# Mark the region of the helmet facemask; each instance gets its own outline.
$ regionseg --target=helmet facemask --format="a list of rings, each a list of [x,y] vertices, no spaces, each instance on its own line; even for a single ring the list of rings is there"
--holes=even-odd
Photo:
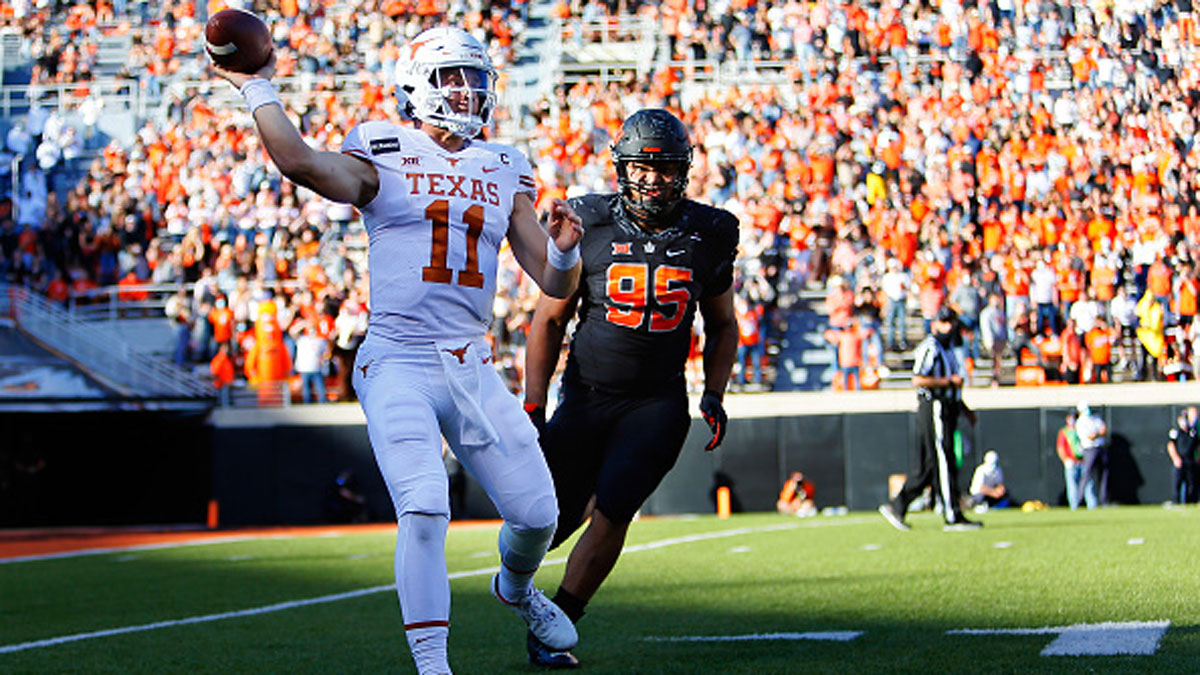
[[[456,29],[440,28],[427,31],[414,39],[410,58],[397,63],[396,92],[401,114],[444,129],[464,139],[475,138],[490,121],[497,102],[495,90],[497,74],[482,46],[471,35]]]
[[[689,176],[690,160],[668,160],[633,158],[622,158],[615,162],[617,181],[621,197],[631,215],[641,221],[658,221],[671,214],[685,196]],[[640,171],[640,167],[653,168],[658,175],[652,176],[649,171]],[[631,173],[629,165],[637,165]]]

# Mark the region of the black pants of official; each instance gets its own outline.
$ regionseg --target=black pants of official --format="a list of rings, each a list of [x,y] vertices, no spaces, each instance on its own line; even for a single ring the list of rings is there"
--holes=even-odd
[[[1184,459],[1180,467],[1174,468],[1174,475],[1173,494],[1178,504],[1185,504],[1196,500],[1196,483],[1195,466],[1193,461],[1189,459]]]
[[[934,497],[943,505],[943,515],[947,522],[962,520],[957,474],[957,465],[954,450],[954,436],[959,411],[957,402],[946,402],[921,398],[919,402],[917,425],[919,453],[919,465],[915,472],[910,473],[893,503],[896,511],[902,518],[907,511],[908,505],[922,493],[926,487],[932,486]]]

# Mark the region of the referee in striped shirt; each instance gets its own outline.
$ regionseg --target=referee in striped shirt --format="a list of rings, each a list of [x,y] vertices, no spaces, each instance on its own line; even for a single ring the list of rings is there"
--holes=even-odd
[[[954,434],[959,413],[964,413],[973,425],[977,417],[962,401],[963,368],[952,350],[953,339],[959,328],[957,316],[953,309],[944,306],[939,309],[931,323],[931,333],[917,348],[912,381],[918,392],[918,441],[920,449],[920,462],[917,471],[909,474],[903,487],[892,501],[879,507],[880,513],[897,529],[905,531],[911,529],[904,521],[908,505],[930,485],[942,509],[948,531],[978,529],[982,524],[965,519],[961,511],[954,446]]]

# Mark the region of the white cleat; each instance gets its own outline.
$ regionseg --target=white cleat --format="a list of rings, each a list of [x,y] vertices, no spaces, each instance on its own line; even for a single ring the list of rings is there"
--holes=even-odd
[[[535,589],[519,601],[511,602],[500,595],[498,588],[498,574],[493,576],[491,583],[491,591],[494,597],[512,610],[524,620],[535,637],[547,646],[556,651],[566,651],[576,646],[578,639],[576,628],[563,611],[545,596],[541,590]]]

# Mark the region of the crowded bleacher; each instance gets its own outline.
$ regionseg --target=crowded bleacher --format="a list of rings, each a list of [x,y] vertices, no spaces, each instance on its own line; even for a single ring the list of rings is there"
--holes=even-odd
[[[564,1],[543,6],[555,43],[565,52],[610,39],[641,55],[636,66],[550,74],[552,86],[530,102],[504,106],[491,133],[526,149],[539,179],[539,208],[550,198],[614,189],[608,148],[626,114],[643,107],[668,107],[689,125],[695,145],[689,196],[727,208],[742,220],[737,282],[742,343],[734,386],[745,390],[798,389],[790,364],[797,349],[818,350],[829,373],[816,386],[846,388],[885,387],[943,304],[955,307],[975,386],[1192,379],[1197,339],[1200,155],[1195,142],[1200,73],[1192,57],[1200,45],[1190,0],[867,3],[734,0],[639,2]],[[281,178],[257,141],[244,107],[205,71],[202,21],[223,4],[125,2],[0,3],[0,36],[14,40],[13,60],[30,64],[19,84],[6,55],[4,90],[25,90],[22,106],[5,94],[0,268],[6,281],[27,286],[66,306],[158,292],[174,338],[169,358],[228,387],[294,381],[296,401],[348,400],[350,365],[369,312],[364,233],[353,208],[325,201]],[[287,1],[249,6],[273,26],[281,96],[311,145],[337,151],[344,133],[361,120],[398,119],[388,91],[398,48],[423,28],[446,21],[470,29],[488,45],[499,71],[529,56],[520,36],[537,3],[434,0],[326,3]],[[510,258],[498,286],[492,335],[497,360],[520,388],[524,326],[532,310],[534,287]],[[822,329],[802,348],[788,326],[812,319]],[[129,134],[104,133],[104,115],[130,114]],[[127,44],[118,64],[104,63],[104,44]]]

